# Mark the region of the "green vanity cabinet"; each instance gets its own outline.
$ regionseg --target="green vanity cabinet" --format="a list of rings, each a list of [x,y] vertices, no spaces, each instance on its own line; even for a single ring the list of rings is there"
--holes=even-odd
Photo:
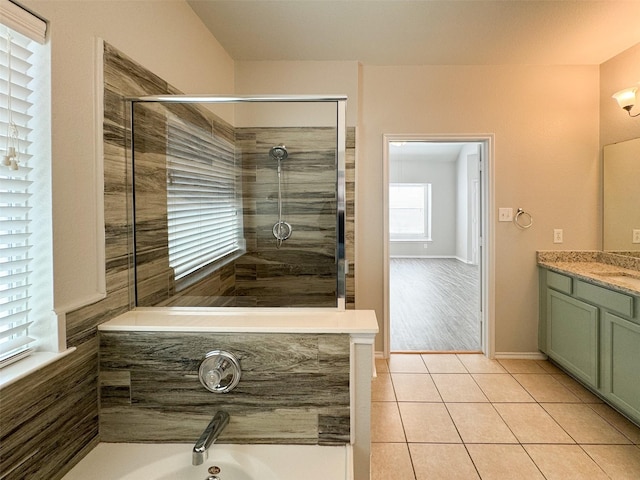
[[[578,378],[582,380],[592,387],[598,388],[598,377],[599,367],[598,358],[599,326],[598,319],[599,315],[598,308],[564,294],[548,288],[547,293],[547,355],[563,366]]]
[[[540,298],[539,349],[560,366],[634,421],[640,424],[640,297],[590,283],[581,279],[540,268]]]
[[[625,319],[606,311],[602,317],[602,337],[601,350],[602,372],[602,392],[614,405],[638,421],[640,420],[640,324]]]

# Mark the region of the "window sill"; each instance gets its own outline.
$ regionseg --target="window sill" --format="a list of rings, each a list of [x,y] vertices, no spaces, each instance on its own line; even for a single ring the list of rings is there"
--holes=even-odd
[[[35,352],[29,356],[0,370],[0,390],[31,374],[40,369],[66,356],[76,349],[73,347],[61,352]]]
[[[246,253],[245,249],[240,249],[234,251],[219,259],[214,261],[191,273],[175,281],[175,291],[177,293],[197,283],[218,269],[236,260],[241,257]]]

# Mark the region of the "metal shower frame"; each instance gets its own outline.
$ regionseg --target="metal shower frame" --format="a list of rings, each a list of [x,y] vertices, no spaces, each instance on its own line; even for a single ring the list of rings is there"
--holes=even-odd
[[[345,181],[346,141],[346,105],[347,97],[343,95],[244,95],[238,96],[216,95],[147,95],[149,96],[129,97],[125,98],[128,108],[128,117],[130,142],[128,149],[132,166],[134,155],[133,127],[134,123],[134,104],[139,103],[207,103],[222,104],[245,103],[336,103],[336,124],[337,128],[336,151],[336,188],[337,192],[336,219],[336,257],[337,269],[336,290],[337,310],[344,311],[346,307],[346,279],[347,265],[345,255],[346,188]],[[133,265],[135,266],[135,198],[133,194],[133,178],[131,178],[132,200],[130,208],[132,232],[131,248]],[[132,304],[135,304],[137,286],[135,276],[136,269],[132,268],[134,277],[132,281],[134,287]]]

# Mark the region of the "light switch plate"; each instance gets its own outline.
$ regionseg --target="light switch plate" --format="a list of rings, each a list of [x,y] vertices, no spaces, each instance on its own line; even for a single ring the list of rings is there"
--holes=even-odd
[[[511,208],[499,208],[499,216],[498,221],[501,222],[509,222],[513,220],[513,209]]]
[[[640,229],[633,229],[632,234],[632,243],[636,244],[640,244]]]

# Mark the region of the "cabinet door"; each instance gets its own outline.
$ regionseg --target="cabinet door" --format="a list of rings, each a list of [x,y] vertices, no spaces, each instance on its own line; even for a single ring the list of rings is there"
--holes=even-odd
[[[570,297],[561,293],[548,289],[547,294],[547,354],[573,374],[591,386],[598,388],[598,374],[599,370],[598,357],[599,332],[598,325],[598,308]]]
[[[602,358],[603,368],[602,391],[609,400],[636,421],[640,423],[640,325],[631,322],[605,311],[603,318]]]

